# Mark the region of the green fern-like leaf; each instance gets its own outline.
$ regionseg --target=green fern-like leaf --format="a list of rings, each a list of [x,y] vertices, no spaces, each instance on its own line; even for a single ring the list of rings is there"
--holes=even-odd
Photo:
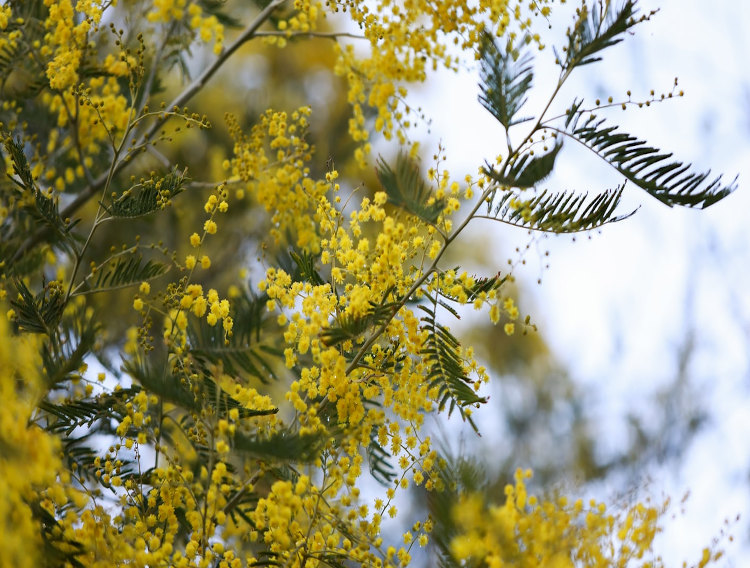
[[[438,303],[434,302],[430,308],[423,305],[416,306],[428,315],[420,319],[424,323],[422,327],[428,334],[424,349],[421,354],[430,368],[427,377],[429,388],[438,387],[439,410],[443,410],[448,405],[449,415],[457,408],[463,419],[469,422],[476,432],[477,428],[470,415],[465,411],[466,407],[486,402],[486,398],[478,396],[473,388],[471,379],[465,373],[461,357],[458,350],[460,345],[458,341],[451,333],[448,328],[438,323],[436,312]]]
[[[703,209],[719,201],[736,189],[737,178],[727,185],[721,185],[721,175],[709,181],[710,171],[700,173],[690,172],[691,164],[668,160],[673,155],[648,146],[646,142],[619,130],[617,126],[607,126],[604,120],[591,115],[582,121],[581,101],[577,101],[567,113],[565,129],[554,129],[559,133],[577,140],[611,165],[628,180],[662,202],[670,206],[677,205]]]
[[[75,294],[86,294],[129,287],[145,281],[153,280],[165,274],[169,269],[168,265],[150,260],[144,262],[143,256],[139,253],[129,249],[111,257],[85,277],[83,282],[76,289]]]
[[[67,315],[62,318],[60,323],[43,343],[41,355],[44,371],[44,377],[50,389],[68,380],[80,377],[80,369],[92,351],[101,331],[101,326],[85,313],[78,309],[72,316]]]
[[[206,369],[208,364],[214,365],[221,364],[225,372],[233,376],[251,376],[267,383],[277,378],[271,359],[283,359],[283,351],[268,341],[273,330],[263,329],[267,322],[265,304],[269,297],[263,295],[243,295],[233,300],[232,305],[234,325],[232,336],[226,337],[222,327],[209,325],[205,319],[191,319],[187,329],[191,355]]]
[[[628,0],[618,9],[611,10],[612,4],[608,0],[604,6],[601,1],[594,2],[590,11],[585,3],[577,12],[578,16],[573,28],[568,34],[568,44],[563,58],[555,49],[555,55],[562,68],[566,70],[592,63],[600,60],[597,54],[603,50],[622,41],[624,33],[648,17],[636,18],[636,1]]]
[[[526,121],[530,118],[516,118],[517,113],[526,101],[526,94],[532,86],[533,74],[531,63],[532,59],[528,53],[520,55],[509,43],[504,50],[499,47],[491,34],[484,30],[480,50],[480,89],[479,102],[507,129],[512,126]]]
[[[400,153],[397,159],[395,172],[381,157],[378,162],[376,173],[380,182],[392,204],[403,209],[430,224],[435,224],[445,207],[445,199],[436,199],[429,187],[420,174],[418,166],[404,153]]]
[[[36,188],[27,159],[23,150],[23,146],[20,141],[15,139],[9,135],[4,136],[3,144],[13,166],[13,175],[17,176],[18,180],[12,178],[24,191],[33,192]]]
[[[318,458],[325,443],[325,437],[320,434],[303,434],[289,430],[282,430],[268,436],[252,436],[236,433],[234,439],[234,449],[241,453],[246,453],[260,459],[304,463],[313,461]]]
[[[396,470],[391,463],[392,455],[379,444],[377,437],[376,431],[374,428],[367,449],[367,455],[370,472],[376,480],[386,487],[391,485],[396,476]]]
[[[371,301],[368,311],[364,316],[354,316],[342,315],[337,318],[335,325],[325,328],[321,334],[321,341],[328,346],[334,346],[349,340],[355,340],[368,330],[380,326],[391,319],[400,304],[396,302],[383,301],[379,304]],[[388,298],[394,288],[390,288],[384,293],[383,298]]]
[[[315,267],[316,256],[306,251],[300,251],[292,250],[290,253],[291,259],[295,262],[297,267],[296,276],[299,276],[302,281],[309,282],[316,286],[323,285],[325,282]]]
[[[41,191],[34,181],[29,164],[20,141],[14,139],[7,134],[3,139],[3,144],[13,166],[13,174],[8,176],[24,193],[32,195],[34,199],[24,203],[23,209],[35,223],[46,226],[54,237],[50,244],[57,246],[70,253],[77,251],[78,240],[71,231],[77,222],[63,219],[59,213],[59,208],[57,199]]]
[[[511,187],[524,188],[533,187],[545,179],[552,173],[557,155],[562,147],[562,143],[557,143],[551,151],[539,156],[534,156],[530,153],[526,153],[516,159],[512,164],[498,172],[488,162],[483,172],[500,185]]]
[[[172,403],[185,410],[199,413],[205,408],[211,408],[218,416],[226,416],[232,409],[237,409],[241,418],[264,416],[277,413],[279,409],[257,410],[249,409],[226,392],[205,374],[192,382],[174,376],[170,374],[157,372],[151,365],[140,358],[136,357],[128,360],[123,364],[123,368],[129,375],[137,380],[148,393],[156,395],[166,402]]]
[[[125,191],[108,205],[101,204],[112,217],[129,218],[144,216],[164,208],[175,196],[184,191],[186,182],[190,180],[186,176],[186,170],[179,172],[176,167],[160,179],[150,179],[143,183],[138,184]]]
[[[65,308],[65,294],[59,282],[55,281],[48,284],[35,296],[20,279],[14,282],[18,293],[16,298],[10,301],[16,313],[16,324],[20,330],[33,333],[40,333],[53,336]]]
[[[479,297],[483,294],[488,294],[492,291],[498,289],[509,279],[509,275],[502,275],[499,273],[490,277],[485,277],[475,278],[472,286],[463,288],[466,294],[466,301],[471,302]],[[441,289],[440,294],[444,297],[457,302],[459,298]],[[451,308],[451,309],[458,318],[458,314]],[[445,307],[447,304],[441,303]]]
[[[635,211],[621,215],[614,214],[622,195],[625,184],[616,189],[600,193],[591,200],[587,199],[588,195],[569,192],[552,193],[545,190],[538,195],[524,202],[514,192],[506,192],[496,205],[495,216],[498,220],[521,227],[538,231],[560,233],[570,233],[589,230],[630,217]]]

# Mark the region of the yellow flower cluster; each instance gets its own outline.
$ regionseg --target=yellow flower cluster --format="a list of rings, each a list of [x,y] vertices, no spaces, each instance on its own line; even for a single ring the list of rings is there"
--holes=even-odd
[[[372,199],[365,197],[347,219],[324,195],[318,196],[316,218],[318,222],[322,272],[329,275],[329,281],[319,285],[294,280],[286,271],[270,267],[259,287],[269,296],[268,310],[279,310],[278,322],[285,326],[286,366],[301,365],[300,377],[291,384],[286,396],[296,412],[304,432],[325,431],[325,424],[333,419],[346,434],[334,476],[342,490],[355,491],[362,469],[362,449],[369,445],[373,431],[380,445],[394,456],[402,472],[394,487],[388,490],[388,503],[378,500],[369,530],[374,532],[385,512],[394,517],[396,510],[390,503],[397,488],[406,488],[411,481],[432,490],[440,486],[437,457],[429,438],[421,439],[419,429],[426,413],[438,407],[440,388],[424,381],[428,366],[423,357],[427,333],[414,311],[407,306],[395,307],[383,329],[371,345],[365,343],[371,330],[339,344],[327,344],[326,331],[334,326],[368,318],[374,308],[411,293],[420,278],[426,278],[423,263],[440,250],[442,241],[437,228],[399,211],[389,214],[386,209],[387,195],[378,191]],[[475,281],[465,273],[458,275],[452,272],[431,279],[422,294],[451,289],[465,303],[468,299],[466,291]],[[486,373],[474,360],[470,350],[460,352],[468,372],[476,373],[475,390],[487,379]],[[448,185],[447,178],[439,184],[440,197],[449,197],[444,217],[458,209],[451,196],[458,193],[458,186]],[[405,565],[409,559],[408,547],[386,551],[383,562]],[[286,530],[287,555],[300,548],[294,538],[289,537],[289,519],[263,525]],[[338,173],[332,170],[325,177],[336,195]],[[413,542],[426,543],[425,533],[407,538],[409,547]],[[276,501],[293,493],[290,487],[280,488]],[[352,507],[355,501],[345,492],[341,502]],[[351,357],[360,351],[361,365],[351,365]],[[296,502],[284,511],[308,506]],[[367,403],[372,400],[382,401],[382,407]],[[445,217],[440,224],[448,230]],[[267,507],[263,515],[272,516]]]
[[[76,2],[75,8],[70,0],[45,0],[44,4],[49,8],[49,17],[44,21],[47,32],[45,39],[45,45],[41,50],[42,55],[51,55],[52,58],[47,67],[47,76],[53,90],[64,91],[77,84],[79,80],[78,72],[83,55],[83,51],[87,46],[89,33],[93,27],[99,24],[102,14],[102,9],[98,2],[87,0]]]
[[[91,167],[91,156],[100,152],[103,145],[112,145],[127,127],[132,113],[127,98],[122,94],[118,78],[125,77],[132,73],[136,62],[132,56],[126,54],[124,46],[120,45],[118,55],[92,50],[92,45],[106,43],[110,30],[100,27],[104,12],[111,3],[92,0],[73,2],[69,0],[44,0],[49,15],[44,21],[44,35],[42,41],[35,39],[35,29],[31,22],[18,20],[19,27],[9,34],[3,34],[0,43],[17,47],[20,41],[33,43],[38,52],[39,59],[33,64],[41,66],[50,88],[41,93],[41,102],[56,118],[56,128],[50,130],[45,149],[47,153],[68,156],[80,164],[76,167],[69,167],[59,173],[53,164],[43,172],[43,178],[60,191],[85,176],[85,169]],[[34,173],[38,176],[42,173],[37,165]],[[91,69],[98,69],[100,73],[91,73]],[[32,83],[37,78],[30,78],[27,82]],[[66,129],[68,135],[61,135]]]
[[[155,23],[169,23],[185,20],[190,29],[195,31],[204,43],[214,40],[213,50],[216,55],[222,52],[224,39],[224,27],[214,14],[205,15],[199,3],[182,0],[154,0],[152,9],[147,14],[148,21]]]
[[[0,6],[0,30],[4,30],[7,28],[9,20],[12,15],[12,13],[10,5]]]
[[[531,476],[531,471],[517,470],[514,484],[505,487],[506,500],[504,505],[487,505],[481,495],[464,495],[453,509],[453,521],[461,532],[451,541],[451,551],[459,562],[478,562],[493,568],[512,566],[534,568],[541,566],[560,568],[575,568],[580,566],[608,568],[626,568],[632,566],[656,568],[665,566],[662,559],[653,553],[654,538],[661,530],[659,523],[667,511],[668,501],[661,506],[639,503],[615,512],[609,512],[604,504],[592,500],[586,505],[579,499],[572,503],[565,496],[543,501],[527,493],[526,482]],[[721,557],[721,552],[712,552],[707,548],[697,566],[703,567]]]
[[[42,501],[42,490],[46,487],[55,487],[62,466],[59,456],[60,446],[57,439],[49,435],[31,421],[38,399],[43,393],[42,386],[36,366],[38,347],[31,337],[19,338],[11,336],[6,319],[0,317],[0,394],[3,404],[0,414],[0,503],[0,545],[6,565],[22,568],[40,566],[43,562],[40,553],[43,549],[39,527],[32,511],[31,505]],[[61,494],[57,496],[62,502],[67,499],[64,491],[57,485]],[[50,504],[46,498],[43,505],[46,509]]]
[[[307,164],[311,158],[312,149],[305,139],[311,107],[301,107],[290,114],[269,109],[260,117],[248,136],[242,131],[236,118],[228,114],[226,118],[234,143],[234,158],[224,164],[234,178],[244,181],[250,194],[272,214],[270,234],[278,243],[288,230],[292,230],[296,236],[298,247],[313,251],[319,250],[319,245],[314,214],[319,199],[330,188],[325,181],[312,181]]]
[[[302,0],[294,0],[294,10],[290,16],[279,19],[276,24],[278,30],[284,32],[286,37],[270,36],[266,38],[266,42],[270,44],[274,44],[280,47],[285,47],[287,39],[295,33],[308,33],[317,30],[318,19],[323,15],[323,7],[320,1]]]
[[[363,105],[371,107],[378,113],[373,126],[389,140],[395,134],[402,145],[406,140],[406,130],[414,125],[413,109],[403,102],[407,92],[405,85],[412,82],[423,82],[429,70],[442,67],[457,71],[459,63],[453,45],[465,50],[479,51],[481,32],[486,26],[499,37],[508,34],[512,37],[525,37],[532,23],[532,16],[548,17],[552,0],[544,0],[529,3],[522,0],[482,0],[475,2],[448,0],[429,1],[425,0],[384,0],[378,3],[377,10],[371,10],[369,3],[363,0],[329,0],[326,4],[331,12],[346,11],[361,30],[369,44],[370,52],[368,57],[360,57],[352,45],[337,46],[339,56],[335,71],[347,80],[349,89],[348,98],[354,114],[349,124],[350,135],[365,146],[369,136]],[[357,155],[362,161],[370,149],[365,149]],[[528,36],[541,46],[539,35]]]

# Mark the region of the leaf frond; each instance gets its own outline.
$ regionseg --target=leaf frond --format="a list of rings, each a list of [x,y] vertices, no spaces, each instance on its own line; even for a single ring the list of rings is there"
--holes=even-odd
[[[433,302],[431,307],[418,305],[427,315],[421,318],[423,324],[422,329],[426,331],[428,335],[421,353],[429,369],[427,377],[429,389],[437,387],[438,391],[438,409],[442,410],[448,405],[449,416],[456,408],[464,420],[468,421],[474,430],[479,432],[466,407],[486,402],[487,398],[478,396],[473,388],[473,383],[466,373],[459,350],[460,344],[447,328],[437,321],[437,302]]]
[[[33,333],[40,333],[52,336],[62,316],[65,306],[65,294],[58,282],[54,281],[46,285],[38,294],[34,295],[21,280],[15,280],[15,286],[18,293],[15,299],[11,300],[11,304],[16,312],[16,324],[20,330]]]
[[[309,252],[302,250],[304,251],[291,250],[290,255],[293,261],[296,263],[297,269],[295,276],[299,276],[302,281],[309,282],[315,286],[323,285],[325,282],[315,267],[316,256]]]
[[[234,448],[239,452],[249,454],[257,458],[275,460],[285,462],[294,462],[305,463],[313,461],[318,458],[325,443],[325,437],[319,433],[301,434],[292,430],[286,429],[274,433],[268,436],[252,436],[236,433],[234,439]]]
[[[474,278],[474,282],[472,286],[464,287],[464,291],[467,295],[465,301],[470,303],[484,294],[485,296],[492,291],[500,288],[509,278],[509,274],[502,275],[498,272],[495,276]],[[442,289],[439,293],[444,297],[454,301],[459,301],[459,297],[452,294]],[[446,306],[442,302],[441,305]]]
[[[174,197],[185,190],[185,184],[190,180],[186,176],[186,169],[180,172],[177,167],[159,179],[149,179],[132,187],[125,191],[108,205],[102,203],[103,208],[113,217],[122,218],[134,218],[144,216],[164,208]]]
[[[179,378],[167,372],[161,373],[140,357],[134,357],[124,362],[123,370],[139,382],[148,393],[156,395],[165,401],[176,405],[185,410],[199,413],[206,408],[211,408],[218,416],[225,416],[230,410],[237,409],[241,418],[272,415],[279,411],[275,408],[263,410],[249,409],[226,392],[209,376],[205,374],[194,381]]]
[[[244,294],[232,300],[232,315],[234,323],[232,336],[227,337],[222,327],[217,325],[212,326],[203,318],[190,320],[187,331],[191,355],[204,367],[221,364],[226,373],[233,376],[253,376],[265,384],[278,379],[271,359],[283,359],[283,351],[267,341],[261,341],[261,338],[269,338],[273,331],[264,328],[268,320],[265,307],[268,297],[264,294]]]
[[[12,166],[12,174],[8,174],[9,179],[14,182],[23,193],[33,196],[33,200],[24,200],[22,208],[31,218],[35,223],[45,225],[50,230],[54,240],[50,241],[51,245],[59,247],[69,253],[75,252],[79,240],[71,231],[78,222],[64,219],[60,216],[58,200],[54,197],[43,192],[37,185],[34,179],[21,142],[6,134],[3,140],[3,145],[10,159]]]
[[[500,185],[519,188],[528,188],[533,187],[545,179],[552,173],[557,155],[562,147],[562,143],[557,143],[552,150],[540,156],[535,156],[528,152],[519,157],[509,166],[498,172],[488,162],[483,169],[484,173]]]
[[[77,310],[73,315],[66,314],[62,317],[60,323],[42,344],[41,355],[45,380],[49,388],[53,388],[67,380],[80,378],[80,369],[84,363],[86,358],[92,351],[101,332],[101,325],[96,322],[83,310]]]
[[[430,224],[435,224],[446,206],[446,199],[437,199],[421,175],[418,166],[402,151],[397,158],[395,171],[385,162],[383,158],[379,158],[376,169],[377,176],[388,197],[389,201],[394,205],[403,209]]]
[[[627,0],[618,9],[610,10],[612,4],[608,1],[603,5],[601,1],[594,2],[591,11],[585,3],[577,11],[577,19],[572,29],[568,33],[568,44],[565,50],[565,57],[560,57],[559,53],[555,50],[556,57],[563,69],[567,71],[571,70],[575,67],[586,65],[600,60],[597,54],[603,50],[622,41],[625,33],[640,22],[646,20],[650,16],[636,17],[636,2],[632,0]]]
[[[673,155],[647,145],[645,141],[619,130],[617,126],[609,126],[604,119],[591,115],[582,120],[581,102],[576,102],[567,113],[565,129],[554,129],[559,133],[572,138],[584,145],[613,167],[628,180],[668,206],[678,205],[687,207],[703,209],[723,199],[737,188],[737,177],[729,184],[723,186],[720,175],[710,181],[710,170],[702,173],[690,172],[692,164],[669,160]]]
[[[368,311],[362,316],[343,314],[337,317],[335,324],[324,329],[321,333],[321,339],[325,346],[334,346],[349,340],[355,340],[368,330],[380,326],[391,318],[400,305],[397,301],[386,301],[394,288],[389,288],[383,295],[383,299],[380,304],[370,301]]]
[[[87,275],[77,288],[74,295],[96,293],[104,291],[120,289],[139,284],[145,281],[151,281],[165,274],[169,269],[169,265],[151,260],[145,262],[142,254],[130,249],[112,256]]]
[[[545,190],[538,195],[526,201],[521,201],[516,193],[506,192],[497,202],[495,208],[495,218],[503,222],[523,228],[537,231],[559,233],[572,233],[594,229],[610,223],[621,221],[633,215],[636,211],[616,216],[615,211],[620,201],[625,185],[623,183],[620,187],[600,193],[590,200],[587,193],[559,192],[549,192]]]
[[[511,126],[528,121],[530,118],[515,118],[518,112],[527,100],[526,95],[532,85],[533,78],[532,57],[527,53],[521,54],[509,44],[503,50],[498,46],[493,35],[485,30],[482,34],[480,50],[480,94],[478,98],[481,104],[507,129]]]

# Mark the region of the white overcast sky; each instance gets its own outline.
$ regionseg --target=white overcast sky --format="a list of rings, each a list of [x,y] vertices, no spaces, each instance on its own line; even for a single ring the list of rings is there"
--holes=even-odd
[[[750,333],[750,137],[750,3],[733,1],[652,0],[639,2],[642,11],[659,8],[659,13],[628,39],[605,54],[605,60],[573,77],[561,100],[560,110],[575,95],[622,98],[631,89],[634,99],[646,97],[650,90],[669,91],[676,76],[686,97],[645,110],[617,111],[611,116],[630,132],[702,170],[725,173],[726,182],[739,173],[740,190],[722,202],[704,211],[670,209],[630,186],[627,204],[642,207],[634,217],[572,244],[570,237],[556,237],[543,243],[551,251],[550,268],[542,273],[542,286],[533,285],[540,272],[533,266],[518,275],[535,290],[534,316],[557,354],[580,381],[601,391],[600,417],[604,436],[623,434],[622,414],[675,375],[675,349],[691,325],[695,331],[698,350],[690,371],[713,420],[687,451],[684,464],[676,471],[651,471],[648,488],[658,498],[665,492],[678,501],[688,489],[691,494],[684,515],[670,522],[659,550],[672,567],[697,560],[700,548],[719,532],[725,518],[744,517],[732,532],[746,544],[750,515],[750,367],[748,360]],[[433,144],[442,139],[451,173],[475,172],[478,165],[502,150],[503,131],[476,101],[476,74],[441,75],[418,95],[432,121]],[[563,151],[558,160],[559,169],[546,185],[553,189],[599,190],[613,186],[619,179],[592,157]],[[730,546],[725,566],[750,566],[748,546]],[[557,76],[537,73],[534,92],[547,92]],[[555,70],[543,63],[553,55],[548,51],[536,56],[541,69]],[[524,236],[506,232],[501,235],[523,245]],[[530,98],[529,110],[537,110],[541,99]]]

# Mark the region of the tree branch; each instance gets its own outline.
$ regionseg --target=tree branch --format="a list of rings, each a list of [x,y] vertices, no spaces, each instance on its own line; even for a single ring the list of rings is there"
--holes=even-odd
[[[243,31],[237,39],[219,55],[215,61],[207,68],[170,103],[167,108],[181,107],[201,90],[211,78],[228,59],[237,50],[245,43],[258,35],[257,30],[285,0],[272,0]],[[128,159],[123,159],[115,165],[114,169],[100,175],[68,204],[60,213],[63,218],[69,218],[101,190],[109,178],[120,172],[128,163]],[[35,232],[23,242],[11,259],[11,264],[15,263],[27,252],[42,241],[50,229],[44,228]],[[141,137],[141,144],[147,143],[169,118],[165,116],[155,121],[152,125]]]

